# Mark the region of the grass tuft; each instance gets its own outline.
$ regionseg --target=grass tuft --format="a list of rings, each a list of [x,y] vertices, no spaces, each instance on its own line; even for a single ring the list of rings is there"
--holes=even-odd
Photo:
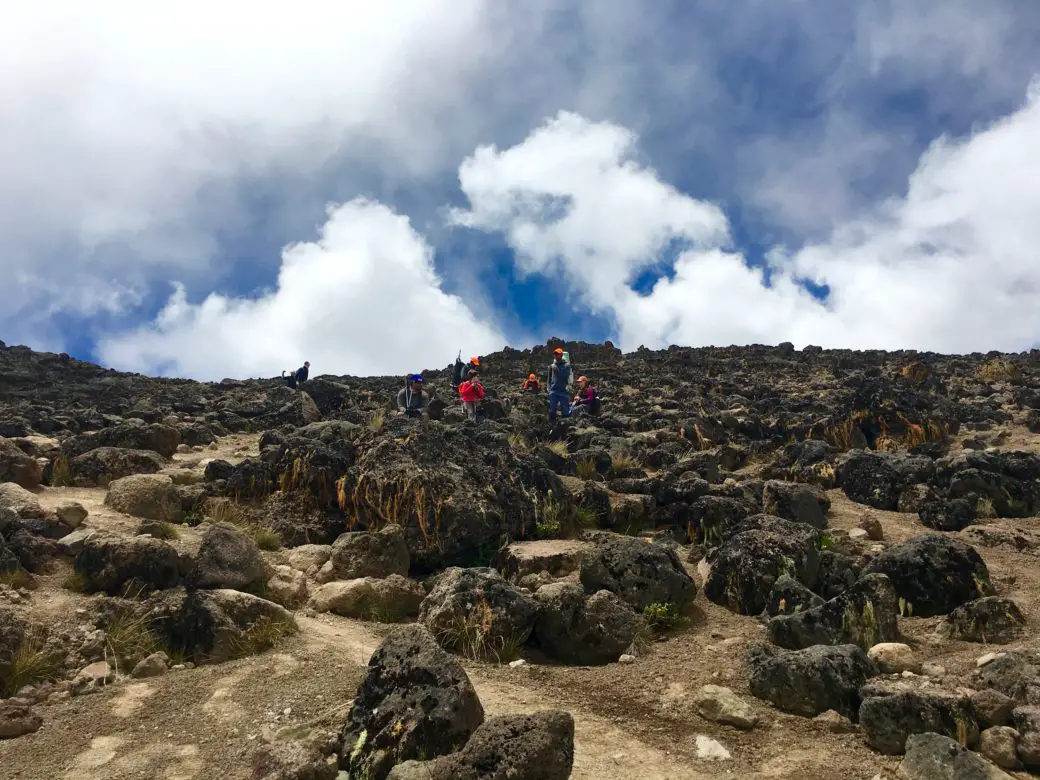
[[[260,654],[274,647],[281,639],[294,634],[299,630],[294,620],[276,619],[263,616],[230,641],[232,658],[242,658]]]
[[[446,649],[473,660],[479,660],[497,663],[506,663],[517,658],[522,644],[515,636],[498,634],[494,624],[493,611],[484,599],[480,598],[474,606],[467,614],[455,616],[446,628],[440,629],[436,635],[438,643]]]
[[[623,452],[616,452],[611,455],[612,468],[617,472],[627,471],[632,469],[641,468],[639,460],[630,454]]]
[[[57,457],[52,466],[51,479],[51,486],[56,487],[68,487],[72,485],[71,470],[69,460],[66,456],[62,455]]]
[[[116,662],[116,670],[130,671],[139,661],[162,649],[161,643],[151,629],[147,615],[134,615],[131,610],[123,610],[105,626],[106,646]]]
[[[558,456],[565,459],[570,457],[570,453],[566,442],[562,441],[554,441],[547,444],[548,449]]]
[[[370,430],[377,433],[382,430],[385,420],[385,416],[383,411],[376,411],[368,421],[368,426]]]
[[[0,584],[13,589],[27,589],[31,590],[37,588],[37,583],[33,575],[20,567],[12,571],[0,573]]]
[[[85,575],[79,572],[74,571],[63,581],[62,586],[65,589],[72,592],[84,594],[89,591],[89,581]]]
[[[643,616],[650,630],[657,635],[673,631],[685,627],[688,623],[688,619],[678,613],[673,604],[669,603],[653,603],[644,608]]]
[[[282,541],[280,536],[277,532],[267,528],[261,527],[257,527],[252,531],[252,535],[260,550],[272,552],[280,549],[282,545]]]
[[[8,664],[0,668],[0,699],[13,696],[24,687],[58,679],[64,670],[62,654],[54,649],[46,646],[46,632],[43,628],[35,627],[28,631],[12,655]]]
[[[600,475],[596,468],[595,462],[591,459],[585,459],[578,460],[575,465],[576,474],[580,479],[588,481],[600,479]]]
[[[525,452],[530,449],[530,445],[526,438],[520,432],[515,432],[509,436],[508,442],[511,449],[515,452]]]

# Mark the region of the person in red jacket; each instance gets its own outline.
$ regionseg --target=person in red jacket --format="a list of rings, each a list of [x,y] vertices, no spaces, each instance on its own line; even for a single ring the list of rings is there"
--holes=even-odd
[[[571,415],[594,414],[598,411],[598,399],[594,386],[590,384],[587,376],[580,376],[577,381],[578,390],[571,407]]]
[[[477,406],[484,397],[484,388],[480,382],[479,375],[476,370],[471,369],[466,380],[459,385],[459,391],[462,404],[468,418],[475,421],[477,417]]]

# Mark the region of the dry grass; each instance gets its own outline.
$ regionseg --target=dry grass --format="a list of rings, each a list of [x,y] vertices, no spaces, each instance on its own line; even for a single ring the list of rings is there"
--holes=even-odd
[[[69,460],[66,456],[60,456],[53,462],[51,477],[51,485],[55,487],[68,487],[72,485],[71,471],[70,467]]]
[[[382,430],[385,420],[385,413],[381,410],[374,413],[368,422],[368,428],[374,432],[378,432]]]
[[[129,610],[124,610],[105,626],[106,648],[115,663],[116,671],[128,672],[139,662],[150,655],[162,649],[160,641],[152,631],[147,616],[135,615]]]
[[[547,444],[548,449],[561,458],[570,458],[570,453],[567,444],[563,441],[554,441]]]
[[[6,668],[0,667],[0,698],[6,698],[14,695],[25,686],[34,685],[59,678],[64,670],[62,653],[46,646],[46,632],[43,628],[35,627],[28,631],[13,654]]]
[[[595,480],[599,480],[601,475],[597,472],[595,461],[588,459],[580,459],[575,464],[576,474],[580,479],[588,481]]]
[[[181,537],[179,532],[175,526],[168,522],[160,522],[152,531],[152,537],[163,540],[175,540]]]
[[[14,589],[35,589],[37,585],[35,578],[28,572],[21,567],[12,571],[0,573],[0,584]]]
[[[470,659],[503,663],[516,659],[522,645],[518,638],[497,633],[494,623],[493,611],[484,599],[480,598],[467,614],[456,616],[447,627],[436,631],[437,641],[442,647]]]
[[[508,440],[510,448],[515,452],[526,452],[530,450],[530,445],[526,438],[521,433],[517,432],[510,435]]]
[[[612,468],[618,472],[639,468],[641,468],[641,464],[637,458],[626,452],[616,452],[611,455]]]
[[[79,572],[74,571],[66,577],[62,584],[63,588],[71,592],[80,593],[87,593],[89,589],[89,582],[85,575]]]
[[[272,648],[282,639],[298,632],[299,628],[294,620],[276,619],[265,616],[257,620],[239,635],[230,641],[231,651],[231,658],[242,658],[259,654]]]

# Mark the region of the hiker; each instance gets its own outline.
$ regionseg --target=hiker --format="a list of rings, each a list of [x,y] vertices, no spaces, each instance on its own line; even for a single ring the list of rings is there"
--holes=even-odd
[[[397,396],[397,404],[399,413],[411,417],[417,417],[421,416],[426,406],[428,397],[423,388],[423,378],[421,374],[413,374],[408,377],[407,385],[400,390]]]
[[[554,422],[557,415],[557,410],[561,411],[564,417],[570,417],[570,400],[569,389],[571,374],[571,367],[564,357],[564,350],[558,347],[554,351],[554,362],[550,365],[546,384],[548,391],[549,421]]]
[[[541,389],[541,385],[534,373],[531,373],[522,386],[522,391],[530,393],[539,393]]]
[[[462,383],[468,379],[471,374],[479,372],[480,364],[479,358],[475,356],[470,359],[468,363],[461,362],[461,352],[456,360],[453,368],[452,381],[452,387],[453,391],[458,391]]]
[[[305,361],[303,365],[293,373],[287,376],[285,371],[283,370],[282,375],[285,379],[288,386],[292,388],[296,388],[298,384],[301,384],[307,380],[309,375],[309,361]]]
[[[471,370],[468,374],[466,379],[459,385],[460,398],[464,409],[468,418],[475,421],[477,418],[477,406],[484,397],[484,390],[479,378],[479,373],[475,370]]]
[[[570,415],[593,415],[598,412],[599,402],[594,386],[590,384],[587,376],[580,376],[577,380],[578,391],[570,408]]]

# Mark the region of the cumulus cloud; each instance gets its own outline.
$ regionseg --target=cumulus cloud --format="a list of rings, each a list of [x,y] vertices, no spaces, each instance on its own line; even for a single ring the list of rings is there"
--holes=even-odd
[[[276,288],[251,300],[211,294],[200,303],[190,303],[183,287],[179,285],[154,323],[133,331],[108,337],[98,345],[103,362],[128,370],[165,373],[213,380],[228,376],[270,376],[310,360],[313,373],[401,374],[448,364],[458,349],[479,353],[500,349],[506,340],[495,328],[478,321],[462,299],[443,293],[433,267],[433,252],[405,218],[379,203],[358,199],[330,209],[317,241],[291,245],[284,250]]]
[[[728,246],[725,221],[716,207],[675,191],[634,159],[633,136],[621,128],[568,115],[546,123],[518,145],[504,150],[484,147],[461,165],[460,180],[471,207],[454,215],[457,222],[479,229],[501,231],[532,270],[544,272],[557,265],[578,288],[586,306],[610,312],[616,320],[623,348],[685,344],[776,343],[781,341],[864,348],[912,348],[951,351],[1028,348],[1040,340],[1040,265],[1035,260],[1040,228],[1035,216],[1040,208],[1040,93],[1033,89],[1019,111],[965,139],[937,139],[919,161],[904,194],[837,226],[827,240],[795,250],[773,249],[765,263],[753,264]],[[693,241],[646,294],[629,284],[638,270],[661,265],[661,248],[676,240]],[[566,198],[566,208],[546,211],[540,204]],[[828,291],[822,300],[809,293],[807,281]]]

